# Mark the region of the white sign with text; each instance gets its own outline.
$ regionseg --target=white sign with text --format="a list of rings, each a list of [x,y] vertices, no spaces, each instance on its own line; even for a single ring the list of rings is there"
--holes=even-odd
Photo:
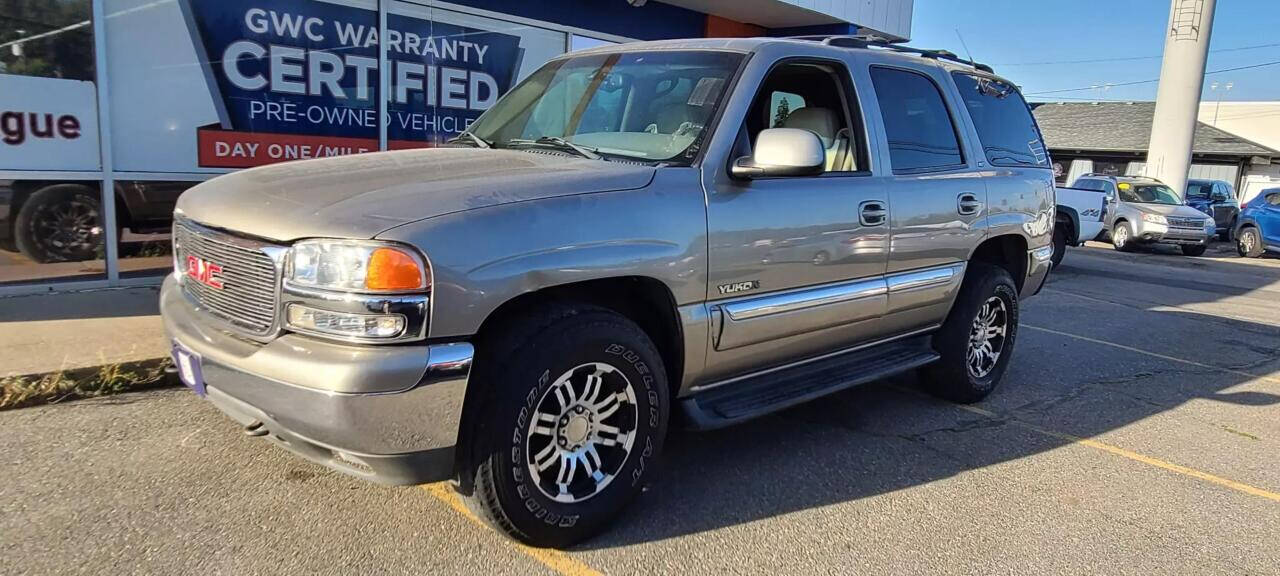
[[[95,171],[100,169],[98,126],[95,86],[93,82],[62,79],[0,74],[0,170],[36,170]]]

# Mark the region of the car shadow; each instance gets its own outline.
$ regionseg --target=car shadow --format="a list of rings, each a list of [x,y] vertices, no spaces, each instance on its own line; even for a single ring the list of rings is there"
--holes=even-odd
[[[1267,374],[1279,368],[1280,327],[1183,309],[1177,307],[1254,293],[1280,281],[1280,267],[1262,271],[1252,268],[1232,285],[1205,292],[1202,280],[1188,279],[1183,294],[1199,297],[1168,300],[1159,306],[1120,308],[1046,293],[1029,302],[1015,357],[1001,387],[973,412],[925,394],[919,375],[913,373],[847,390],[810,403],[729,428],[703,433],[674,428],[668,438],[661,475],[609,532],[580,545],[578,549],[604,549],[676,538],[916,487],[1066,446],[1075,438],[1094,438],[1199,400],[1254,407],[1280,406],[1280,395],[1239,386],[1252,380],[1250,373]],[[1174,351],[1152,344],[1157,353],[1188,358],[1220,369],[1173,361],[1027,327],[1087,311],[1098,316],[1142,315],[1152,332],[1203,324],[1205,342]],[[1214,261],[1216,270],[1230,272],[1243,265]],[[1028,433],[1024,423],[1061,434]],[[1085,334],[1078,323],[1062,330]],[[1090,282],[1110,282],[1108,275],[1099,275]]]

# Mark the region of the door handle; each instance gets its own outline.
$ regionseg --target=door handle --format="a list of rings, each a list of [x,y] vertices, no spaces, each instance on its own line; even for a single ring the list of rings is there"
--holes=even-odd
[[[958,196],[957,203],[958,213],[962,215],[973,215],[978,213],[981,209],[983,205],[977,198],[976,194],[970,193],[963,193]]]
[[[865,201],[860,204],[860,214],[859,218],[860,222],[863,226],[877,226],[885,224],[888,213],[884,203],[879,201]]]

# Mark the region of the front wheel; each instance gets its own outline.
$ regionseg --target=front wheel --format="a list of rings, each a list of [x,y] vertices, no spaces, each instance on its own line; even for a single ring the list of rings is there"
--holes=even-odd
[[[1237,251],[1240,256],[1253,258],[1259,256],[1263,253],[1264,249],[1261,237],[1257,228],[1250,226],[1241,230],[1237,239]]]
[[[1206,252],[1207,246],[1202,244],[1200,245],[1183,245],[1180,247],[1183,254],[1187,256],[1201,256]]]
[[[472,504],[495,528],[529,545],[548,547],[565,547],[602,531],[642,489],[653,475],[666,431],[669,409],[667,381],[663,360],[646,334],[629,319],[605,309],[583,306],[555,306],[515,324],[485,357],[493,367],[477,365],[479,385],[490,392],[481,412],[482,431]]]
[[[1132,234],[1132,230],[1127,222],[1121,222],[1116,224],[1112,232],[1111,237],[1112,243],[1115,249],[1123,252],[1132,251],[1133,247]]]
[[[956,302],[942,327],[933,337],[933,346],[942,358],[924,370],[924,386],[936,395],[959,403],[972,403],[982,400],[995,389],[1007,368],[1012,353],[1018,330],[1019,302],[1016,284],[1006,269],[980,262],[971,262]]]
[[[84,261],[101,257],[104,239],[100,198],[98,192],[86,186],[75,184],[57,184],[38,190],[27,199],[17,214],[14,233],[16,246],[22,254],[39,263]]]

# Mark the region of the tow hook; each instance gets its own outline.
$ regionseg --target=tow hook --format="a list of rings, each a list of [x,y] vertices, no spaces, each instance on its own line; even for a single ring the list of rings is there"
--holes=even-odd
[[[251,437],[260,437],[269,434],[269,431],[261,421],[254,420],[253,422],[245,426],[243,430],[244,434]]]

